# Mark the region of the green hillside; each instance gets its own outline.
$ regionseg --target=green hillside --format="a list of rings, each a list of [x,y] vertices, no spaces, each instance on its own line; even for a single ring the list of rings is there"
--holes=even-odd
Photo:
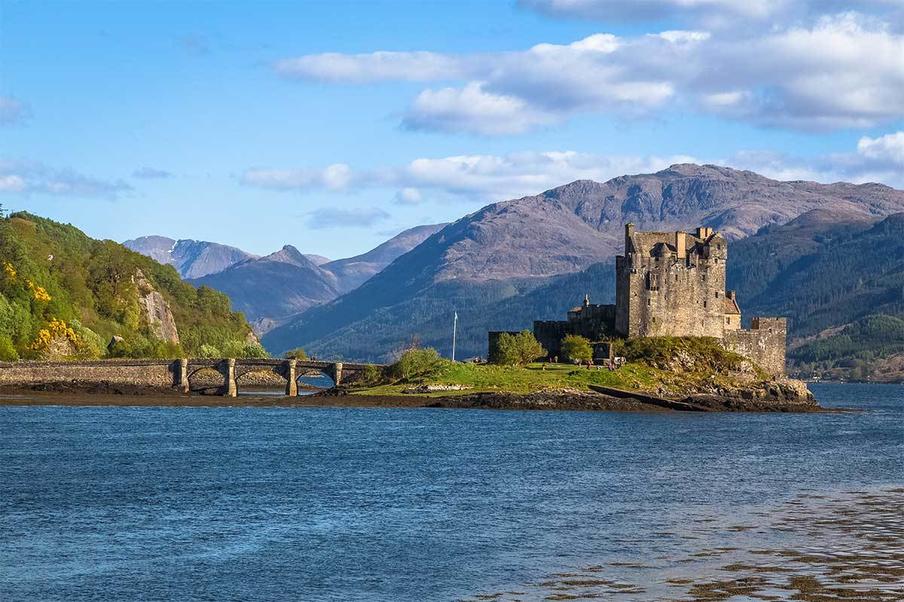
[[[791,370],[804,375],[842,378],[904,380],[904,371],[899,366],[904,355],[904,214],[896,214],[879,221],[824,212],[811,212],[783,226],[769,226],[754,236],[734,244],[728,270],[729,287],[737,290],[746,315],[787,315],[790,321],[791,344],[788,356]]]
[[[222,354],[232,356],[260,354],[263,350],[250,339],[251,329],[242,315],[231,311],[228,297],[205,286],[197,289],[182,281],[174,268],[162,265],[114,242],[91,239],[76,228],[26,213],[17,213],[0,219],[0,360],[70,357],[97,358],[109,355],[135,357],[213,356]],[[155,289],[167,303],[178,332],[179,342],[165,341],[155,336],[139,300]],[[108,354],[107,344],[113,336],[122,337],[122,341]],[[140,274],[148,283],[139,285]]]

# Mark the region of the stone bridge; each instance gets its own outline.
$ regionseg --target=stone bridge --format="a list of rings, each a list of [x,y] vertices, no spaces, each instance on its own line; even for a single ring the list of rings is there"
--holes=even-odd
[[[209,375],[211,371],[219,372],[223,380],[218,390],[224,396],[237,396],[238,382],[243,375],[256,372],[272,372],[286,380],[285,391],[287,396],[296,396],[298,392],[298,378],[316,371],[325,374],[337,385],[360,374],[370,365],[382,369],[382,365],[324,361],[285,359],[200,359],[185,358],[175,360],[127,359],[80,361],[24,361],[0,364],[0,386],[29,386],[61,384],[90,385],[102,384],[123,385],[174,390],[190,393],[192,378],[203,370]]]

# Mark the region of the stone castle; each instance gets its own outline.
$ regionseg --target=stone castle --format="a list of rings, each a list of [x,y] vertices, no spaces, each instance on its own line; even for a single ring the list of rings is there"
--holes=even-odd
[[[706,227],[697,228],[695,232],[638,232],[631,223],[625,226],[625,251],[616,258],[616,305],[593,305],[586,296],[582,305],[570,310],[565,321],[534,321],[534,335],[549,353],[550,357],[558,356],[562,338],[570,333],[580,335],[595,343],[595,354],[604,359],[612,354],[606,342],[618,337],[703,336],[719,339],[725,348],[749,358],[775,377],[784,374],[787,327],[786,318],[754,317],[749,329],[741,329],[741,313],[734,291],[726,290],[727,241],[722,235]],[[491,347],[498,333],[490,333]]]

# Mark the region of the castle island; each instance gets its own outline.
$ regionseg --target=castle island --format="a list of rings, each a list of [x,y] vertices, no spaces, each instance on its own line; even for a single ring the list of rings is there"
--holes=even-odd
[[[561,342],[567,335],[579,335],[592,342],[595,361],[613,360],[613,340],[643,337],[711,337],[719,341],[724,348],[750,359],[769,375],[776,377],[784,375],[787,331],[786,317],[753,317],[749,329],[742,328],[741,311],[734,291],[726,290],[727,240],[712,228],[699,227],[693,232],[639,232],[632,223],[625,226],[624,254],[616,257],[616,304],[592,304],[586,295],[582,305],[569,310],[566,321],[534,321],[533,333],[552,359],[561,355]],[[489,332],[489,343],[491,356],[501,332]]]

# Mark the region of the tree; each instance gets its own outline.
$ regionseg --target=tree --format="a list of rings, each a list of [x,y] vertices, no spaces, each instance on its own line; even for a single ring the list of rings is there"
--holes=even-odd
[[[409,349],[403,353],[399,359],[388,368],[389,374],[394,378],[401,380],[408,380],[417,377],[427,376],[436,372],[443,367],[446,363],[436,350],[432,348],[426,348],[422,349]]]
[[[303,348],[296,348],[285,353],[285,358],[288,359],[304,360],[308,359],[308,355]]]
[[[590,341],[586,338],[579,335],[567,335],[562,339],[561,346],[561,352],[565,357],[575,363],[588,361],[592,359],[593,351]]]
[[[530,331],[525,330],[517,334],[504,333],[500,334],[494,355],[489,359],[494,363],[506,365],[515,365],[522,366],[534,361],[547,353]]]

